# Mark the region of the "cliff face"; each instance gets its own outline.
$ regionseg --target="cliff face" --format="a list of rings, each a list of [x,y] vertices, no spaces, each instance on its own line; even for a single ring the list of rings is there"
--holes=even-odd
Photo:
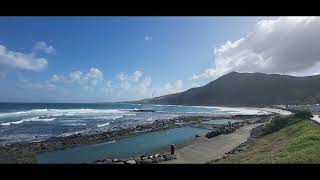
[[[214,105],[237,106],[251,106],[262,105],[285,104],[315,104],[320,102],[320,75],[303,77],[299,77],[275,74],[251,73],[243,73],[231,72],[211,82],[204,86],[190,89],[184,92],[173,94],[163,96],[149,99],[144,99],[137,102],[141,103],[164,104],[197,105]]]

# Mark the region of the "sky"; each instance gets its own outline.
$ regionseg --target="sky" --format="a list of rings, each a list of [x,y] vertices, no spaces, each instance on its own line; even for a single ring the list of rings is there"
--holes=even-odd
[[[134,100],[159,96],[184,91],[193,87],[198,87],[208,83],[231,71],[247,72],[279,73],[299,76],[314,75],[319,73],[320,67],[320,32],[320,17],[315,17],[0,17],[0,102],[108,102]]]

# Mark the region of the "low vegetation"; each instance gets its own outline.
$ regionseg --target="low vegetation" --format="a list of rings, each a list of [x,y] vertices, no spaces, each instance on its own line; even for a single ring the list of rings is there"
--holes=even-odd
[[[226,158],[219,161],[216,163],[320,163],[320,126],[312,121],[309,120],[311,113],[307,112],[301,112],[288,117],[278,117],[272,120],[271,123],[266,126],[263,131],[263,135],[257,139],[255,143],[242,151],[231,155]]]
[[[312,113],[308,111],[300,111],[291,116],[285,117],[278,116],[272,119],[271,123],[267,124],[265,128],[263,130],[263,135],[265,135],[273,133],[281,129],[286,127],[297,123],[305,119],[309,119],[312,117]]]

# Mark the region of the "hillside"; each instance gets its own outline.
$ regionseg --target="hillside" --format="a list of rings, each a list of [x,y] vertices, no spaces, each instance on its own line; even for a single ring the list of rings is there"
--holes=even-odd
[[[238,153],[231,155],[224,159],[219,160],[217,163],[320,163],[320,130],[319,125],[309,120],[305,119],[304,120],[294,123],[275,132],[258,138],[255,143],[248,148]]]
[[[299,77],[275,74],[251,73],[243,73],[231,72],[211,82],[204,86],[190,89],[184,92],[148,99],[144,99],[136,102],[143,103],[189,105],[211,105],[234,106],[252,106],[263,105],[286,104],[315,104],[320,102],[320,75],[313,76]]]

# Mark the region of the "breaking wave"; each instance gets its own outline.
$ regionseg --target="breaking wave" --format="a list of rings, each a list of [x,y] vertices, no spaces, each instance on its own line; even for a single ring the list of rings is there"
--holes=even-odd
[[[110,122],[106,122],[108,123],[98,124],[97,127],[102,127],[110,125]]]
[[[17,121],[11,122],[1,123],[0,125],[5,126],[7,126],[13,124],[20,124],[24,122],[39,121],[46,122],[55,120],[55,118],[45,118],[35,117],[31,117],[33,118],[28,118]]]
[[[66,116],[83,115],[90,114],[124,114],[129,112],[129,110],[127,109],[33,109],[31,110],[15,112],[4,113],[0,113],[0,117],[20,116],[23,115],[44,115],[61,116],[65,115]]]

